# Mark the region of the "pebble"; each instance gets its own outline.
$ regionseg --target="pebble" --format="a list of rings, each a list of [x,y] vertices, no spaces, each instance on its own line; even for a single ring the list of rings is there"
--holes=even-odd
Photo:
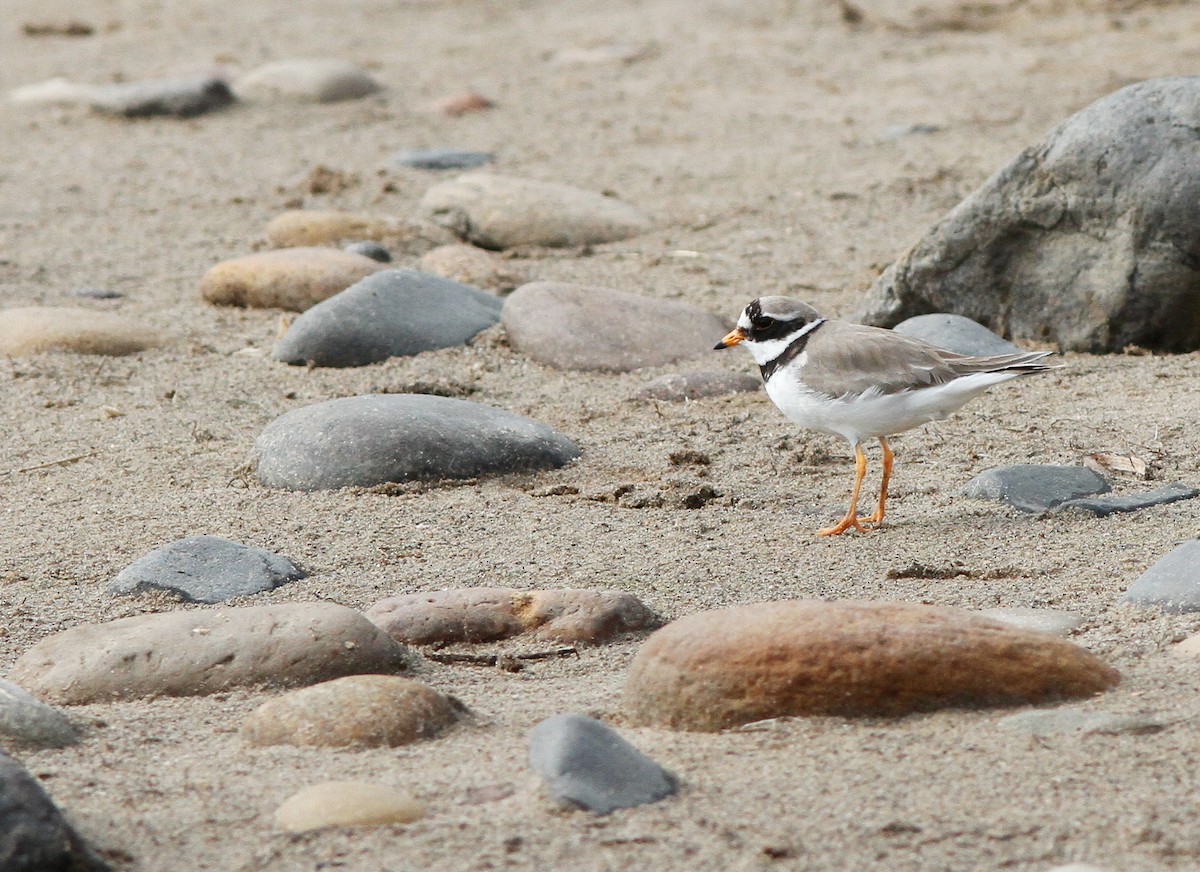
[[[340,367],[367,365],[394,357],[409,356],[441,348],[459,346],[500,321],[501,300],[481,290],[428,273],[409,269],[391,269],[376,273],[311,308],[295,319],[271,352],[273,359],[292,364]]]
[[[391,160],[398,166],[432,170],[472,169],[491,163],[495,159],[493,153],[443,148],[420,150],[408,150],[397,153]]]
[[[757,391],[762,383],[759,377],[746,373],[737,373],[725,371],[696,371],[664,375],[645,383],[634,395],[635,400],[679,402]]]
[[[282,99],[306,102],[327,103],[359,98],[380,91],[383,86],[365,70],[350,62],[334,59],[282,59],[265,64],[238,77],[232,86],[239,99],[250,100]]]
[[[437,247],[427,252],[421,259],[419,265],[422,270],[459,282],[492,291],[498,294],[508,294],[528,280],[524,272],[512,265],[510,261],[472,245],[455,243]]]
[[[297,833],[331,827],[375,826],[411,823],[424,817],[426,812],[424,805],[409,794],[386,786],[367,782],[345,781],[331,781],[310,786],[289,797],[276,811],[274,817],[275,825],[287,831]]]
[[[217,603],[239,596],[246,596],[273,589],[289,582],[304,578],[306,574],[287,559],[264,549],[247,546],[215,536],[201,535],[178,540],[161,547],[136,560],[117,575],[109,589],[113,595],[128,595],[154,590],[165,590],[178,594],[184,602]]]
[[[1147,734],[1159,732],[1167,725],[1160,720],[1145,715],[1125,715],[1106,712],[1097,712],[1068,708],[1027,711],[1002,717],[997,723],[1001,727],[1029,733],[1035,736],[1046,736],[1072,733],[1089,734]]]
[[[460,399],[416,394],[391,394],[341,398],[293,410],[266,426],[255,443],[258,477],[266,486],[308,491],[356,486],[365,487],[403,481],[471,478],[479,475],[557,468],[579,457],[579,450],[569,439],[546,425],[506,411]]]
[[[234,96],[228,84],[220,78],[203,76],[177,79],[146,80],[93,87],[88,101],[92,108],[102,112],[133,118],[157,116],[192,117],[226,107],[234,102]]]
[[[7,872],[106,872],[110,868],[93,851],[65,818],[35,777],[14,759],[0,751],[0,868]]]
[[[558,369],[621,372],[661,365],[711,354],[714,342],[727,332],[728,326],[720,317],[682,302],[646,297],[610,289],[555,282],[535,282],[520,287],[505,301],[502,320],[512,347],[539,362]]]
[[[430,222],[380,215],[373,215],[335,210],[297,209],[283,212],[269,222],[265,231],[270,243],[277,248],[289,248],[301,246],[336,246],[348,242],[370,241],[386,245],[391,253],[401,256],[418,256],[438,246],[455,242],[455,237],[446,229]]]
[[[1097,517],[1104,517],[1111,514],[1126,513],[1194,498],[1200,495],[1200,490],[1179,482],[1175,482],[1147,492],[1122,496],[1083,498],[1071,499],[1059,504],[1052,509],[1054,513],[1069,511],[1081,512]]]
[[[343,250],[362,255],[382,263],[389,263],[394,260],[387,248],[377,242],[370,240],[363,240],[344,244]]]
[[[1107,872],[1103,868],[1086,863],[1079,862],[1075,862],[1064,865],[1056,866],[1046,871],[1048,872]]]
[[[451,117],[457,117],[467,114],[485,111],[495,107],[495,102],[483,95],[474,91],[465,91],[440,98],[427,104],[426,108],[431,111],[438,112]]]
[[[324,247],[296,247],[256,253],[220,262],[209,269],[200,282],[200,291],[204,299],[215,304],[257,308],[280,308],[295,311],[303,311],[349,287],[369,275],[386,268],[383,264],[363,255]]]
[[[1068,501],[1108,492],[1112,489],[1107,481],[1096,472],[1080,466],[1034,465],[1023,464],[990,469],[978,475],[960,489],[958,494],[973,499],[984,499],[1003,502],[1025,513],[1042,513]]]
[[[90,286],[86,286],[75,289],[70,292],[70,296],[78,298],[100,300],[113,300],[123,298],[124,294],[109,289]]]
[[[1146,606],[1157,606],[1167,613],[1178,614],[1200,611],[1200,539],[1189,539],[1180,544],[1149,567],[1129,588],[1121,598],[1122,602]]]
[[[605,816],[618,809],[629,808],[659,801],[676,793],[678,789],[678,779],[642,753],[606,724],[581,714],[564,714],[545,719],[531,730],[528,741],[528,756],[531,767],[541,776],[552,799],[562,806],[587,810]]]
[[[907,603],[800,600],[762,603],[690,615],[660,629],[643,644],[628,671],[623,708],[634,724],[709,732],[774,717],[803,715],[882,716],[963,705],[1010,705],[1092,695],[1116,685],[1120,675],[1082,647],[1046,634],[1016,629],[962,610]]]
[[[460,703],[423,684],[399,676],[383,675],[352,675],[286,693],[263,704],[245,719],[241,728],[241,738],[253,745],[263,746],[284,744],[306,747],[331,747],[354,748],[395,747],[435,737],[456,722],[464,711]]]
[[[1064,638],[1083,625],[1084,619],[1079,613],[1049,609],[1015,607],[980,610],[980,615],[1016,628],[1046,633]]]
[[[349,674],[397,672],[407,667],[411,654],[357,611],[329,602],[308,602],[249,607],[180,611],[140,615],[100,624],[83,624],[43,639],[18,658],[9,678],[49,702],[71,705],[162,696],[206,695],[236,687],[306,685]]]
[[[961,315],[946,313],[937,313],[916,316],[902,321],[893,328],[896,333],[919,339],[955,353],[976,356],[985,356],[1015,353],[1023,350],[976,321]]]
[[[578,246],[616,241],[646,233],[652,228],[649,218],[638,209],[615,198],[571,186],[508,176],[479,172],[466,174],[431,187],[422,198],[421,209],[430,220],[449,229],[462,239],[485,248],[502,249],[523,245],[534,245],[555,247]]]
[[[663,621],[632,594],[615,590],[577,590],[569,589],[528,591],[500,588],[464,588],[425,593],[402,594],[380,600],[365,611],[366,616],[397,641],[417,645],[488,642],[528,633],[540,639],[568,644],[598,644],[628,633],[660,627]]]
[[[0,739],[7,738],[32,748],[61,748],[75,744],[80,740],[77,731],[64,714],[51,706],[45,704],[16,684],[0,679]]]
[[[114,312],[72,307],[32,307],[0,309],[0,355],[17,357],[52,351],[62,351],[86,354],[122,356],[164,345],[168,339],[159,331]]]

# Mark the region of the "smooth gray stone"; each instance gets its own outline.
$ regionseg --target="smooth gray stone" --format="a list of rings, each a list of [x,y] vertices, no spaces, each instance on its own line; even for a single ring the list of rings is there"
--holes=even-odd
[[[1072,499],[1055,506],[1053,510],[1056,513],[1067,511],[1082,511],[1098,517],[1103,517],[1111,514],[1132,512],[1142,509],[1167,504],[1200,496],[1200,490],[1179,482],[1175,482],[1148,492],[1123,496]]]
[[[939,313],[916,316],[905,320],[893,328],[896,333],[919,339],[944,349],[961,354],[976,356],[985,356],[1015,353],[1023,350],[979,323],[963,316],[949,313]]]
[[[997,723],[1004,728],[1024,731],[1036,736],[1046,736],[1071,733],[1089,733],[1120,734],[1124,733],[1145,734],[1159,732],[1167,725],[1160,720],[1145,715],[1126,715],[1065,708],[1061,709],[1024,711],[1001,718]]]
[[[109,589],[115,595],[128,595],[156,589],[178,593],[185,602],[216,603],[238,596],[245,596],[269,590],[304,577],[305,573],[285,558],[264,549],[247,546],[215,536],[201,535],[178,540],[161,547],[136,560],[117,575]]]
[[[1042,632],[1056,636],[1064,637],[1083,624],[1083,617],[1077,613],[1050,609],[1012,607],[981,610],[978,614],[1014,627]]]
[[[396,165],[421,169],[436,170],[469,169],[486,165],[495,159],[492,153],[442,148],[425,150],[408,150],[400,152],[393,156],[393,161]]]
[[[119,299],[125,296],[121,293],[103,288],[88,286],[71,290],[70,296],[88,299],[106,300]]]
[[[1043,141],[1024,150],[939,221],[879,276],[866,296],[860,321],[889,328],[909,317],[932,312],[953,312],[971,318],[1011,338],[1054,342],[1067,351],[1118,352],[1130,344],[1174,353],[1200,348],[1200,173],[1196,173],[1196,155],[1200,145],[1200,76],[1185,76],[1137,82],[1098,100],[1059,124]]]
[[[548,426],[513,413],[470,401],[422,394],[390,394],[341,398],[294,410],[278,418],[264,429],[255,443],[258,478],[268,486],[299,490],[318,490],[416,480],[459,479],[488,474],[559,468],[579,456],[579,450],[570,440]]]
[[[0,736],[7,737],[28,746],[40,748],[60,748],[75,744],[80,740],[76,729],[62,712],[44,703],[14,683],[0,679]]]
[[[183,118],[191,117],[228,106],[235,100],[228,84],[221,79],[210,77],[194,77],[181,79],[148,80],[103,86],[94,89],[90,102],[94,109],[131,118],[167,115]]]
[[[0,751],[0,868],[6,872],[101,872],[110,868],[89,847],[63,816],[35,778],[16,761]]]
[[[503,301],[481,290],[433,274],[409,269],[395,269],[376,272],[301,314],[274,347],[272,358],[292,364],[340,367],[365,365],[393,357],[414,355],[426,351],[461,345],[483,330],[499,322]]]
[[[960,489],[958,493],[969,498],[1000,501],[1028,513],[1042,513],[1066,501],[1111,491],[1111,487],[1105,479],[1094,471],[1081,466],[1027,465],[1023,464],[990,469],[978,475]]]
[[[562,805],[581,808],[603,816],[619,809],[655,802],[674,794],[679,786],[675,776],[644,755],[608,726],[592,718],[579,714],[564,714],[541,721],[530,732],[528,750],[530,766],[543,777],[554,800]]]
[[[1122,597],[1120,601],[1146,606],[1159,606],[1166,612],[1176,614],[1200,611],[1200,539],[1190,539],[1183,542],[1152,565],[1133,583]]]
[[[363,240],[349,243],[343,246],[343,250],[363,255],[379,262],[386,263],[392,262],[393,258],[387,248],[377,242],[370,240]]]
[[[676,402],[755,391],[761,387],[762,382],[760,377],[746,373],[739,373],[724,371],[699,371],[665,375],[645,383],[634,395],[634,399],[647,401],[656,400]]]

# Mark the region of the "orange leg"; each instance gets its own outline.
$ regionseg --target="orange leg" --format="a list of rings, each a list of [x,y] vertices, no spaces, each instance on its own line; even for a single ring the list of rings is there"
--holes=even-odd
[[[884,518],[886,497],[893,464],[893,454],[885,438],[879,436],[879,440],[882,450],[882,479],[878,504],[875,512],[869,517],[861,519],[869,523],[880,524]]]
[[[867,532],[860,524],[857,514],[857,504],[862,483],[865,476],[867,464],[866,457],[860,444],[854,445],[855,453],[855,477],[850,504],[847,513],[835,526],[822,529],[817,532],[818,536],[840,535],[852,527],[861,532]]]

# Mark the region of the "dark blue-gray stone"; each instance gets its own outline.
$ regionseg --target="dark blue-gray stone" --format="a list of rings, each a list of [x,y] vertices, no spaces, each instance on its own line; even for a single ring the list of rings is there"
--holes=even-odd
[[[132,118],[166,115],[184,118],[191,117],[228,106],[235,98],[228,84],[220,78],[202,77],[137,81],[97,87],[92,93],[90,103],[96,110]]]
[[[1020,352],[1021,349],[978,322],[961,315],[945,313],[918,315],[899,323],[893,328],[896,333],[919,339],[944,349],[961,354],[976,356],[987,356]]]
[[[1135,581],[1121,598],[1121,601],[1146,606],[1158,606],[1165,612],[1177,614],[1200,611],[1200,539],[1188,539],[1158,560]]]
[[[679,786],[675,776],[644,755],[611,728],[597,720],[580,714],[565,714],[542,720],[529,734],[528,754],[531,767],[542,776],[553,799],[563,805],[582,808],[603,816],[619,809],[655,802],[674,794]]]
[[[527,471],[561,467],[579,456],[579,450],[569,439],[546,425],[510,412],[465,400],[422,394],[389,394],[341,398],[298,409],[281,416],[266,427],[255,443],[258,476],[265,485],[296,490],[320,490],[354,486],[367,487],[393,482],[469,478],[485,474]]]
[[[395,357],[464,344],[476,334],[498,322],[504,301],[479,289],[425,272],[408,269],[396,269],[376,272],[298,316],[273,350],[272,358],[292,364],[340,367],[365,365]]]
[[[959,494],[970,498],[1000,501],[1028,513],[1042,513],[1066,501],[1108,492],[1112,489],[1104,478],[1092,470],[1079,466],[1033,465],[1014,465],[994,468],[978,475],[960,489]]]
[[[495,156],[491,153],[443,148],[423,150],[408,150],[400,152],[393,156],[393,161],[396,165],[431,170],[447,170],[476,168],[492,162]]]
[[[388,249],[376,241],[368,240],[351,242],[343,246],[343,249],[350,252],[360,254],[382,263],[390,263],[393,259]]]
[[[215,536],[201,535],[178,540],[157,549],[136,560],[117,575],[109,589],[112,594],[126,595],[158,589],[177,593],[187,602],[216,603],[238,596],[245,596],[269,590],[304,577],[305,573],[285,558],[264,549],[247,546]]]
[[[0,679],[0,737],[8,738],[25,745],[38,748],[60,748],[75,744],[79,739],[76,729],[63,713],[51,706],[44,703],[17,685]]]
[[[89,847],[63,816],[35,778],[16,761],[0,751],[0,870],[7,872],[100,872],[109,868]]]
[[[1080,511],[1099,517],[1117,513],[1125,513],[1155,506],[1163,505],[1200,496],[1200,490],[1179,482],[1175,482],[1148,492],[1123,496],[1097,497],[1067,500],[1053,508],[1054,513],[1069,511]]]

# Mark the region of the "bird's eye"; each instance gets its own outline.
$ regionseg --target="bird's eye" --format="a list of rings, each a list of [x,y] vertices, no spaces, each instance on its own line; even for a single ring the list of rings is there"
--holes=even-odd
[[[762,330],[768,328],[774,321],[774,319],[768,316],[762,314],[758,314],[751,317],[751,324],[755,329]]]

